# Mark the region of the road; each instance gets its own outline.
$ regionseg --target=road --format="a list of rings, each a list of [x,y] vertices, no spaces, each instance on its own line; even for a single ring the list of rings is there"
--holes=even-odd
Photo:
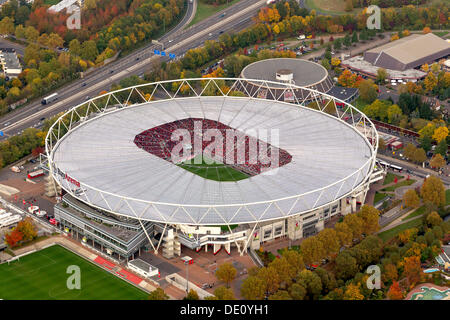
[[[450,186],[450,177],[442,175],[439,175],[434,171],[430,169],[424,168],[422,167],[406,161],[397,159],[380,154],[379,155],[378,153],[377,158],[387,161],[389,163],[403,167],[405,169],[412,170],[413,174],[419,177],[424,178],[428,175],[434,175],[440,178],[444,184],[444,185],[449,186]]]
[[[0,140],[19,133],[25,129],[34,126],[38,126],[42,124],[41,118],[48,118],[87,100],[87,96],[92,97],[98,95],[101,90],[109,90],[112,84],[132,75],[141,75],[150,68],[155,59],[153,49],[161,49],[160,45],[149,44],[112,63],[97,69],[82,79],[77,80],[57,90],[59,97],[57,101],[47,106],[42,106],[39,100],[34,101],[28,105],[9,113],[0,119],[0,127],[5,135]],[[256,14],[258,9],[266,5],[265,0],[243,0],[184,30],[193,12],[193,3],[188,2],[188,8],[187,13],[181,22],[173,29],[157,40],[164,44],[165,51],[180,56],[190,49],[202,45],[205,40],[218,38],[219,32],[236,31],[243,29],[252,23],[251,18]],[[161,57],[161,61],[168,61],[168,57]],[[225,17],[219,17],[225,12]]]

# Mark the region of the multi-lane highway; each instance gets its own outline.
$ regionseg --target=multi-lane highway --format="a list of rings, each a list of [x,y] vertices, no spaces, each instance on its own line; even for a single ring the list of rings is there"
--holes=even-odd
[[[42,125],[42,118],[48,118],[58,113],[85,101],[89,97],[93,97],[103,90],[109,90],[111,84],[131,75],[140,75],[149,70],[155,58],[153,49],[161,49],[160,45],[149,44],[114,62],[99,68],[87,75],[83,79],[79,79],[57,90],[59,99],[47,106],[42,106],[39,99],[15,111],[11,112],[0,119],[0,128],[5,135],[2,139],[16,134],[29,127]],[[157,41],[164,44],[165,51],[180,56],[190,49],[198,46],[208,39],[217,39],[220,33],[230,31],[238,31],[252,24],[251,18],[257,13],[258,9],[266,4],[266,0],[243,0],[186,29],[185,28],[194,14],[194,3],[188,2],[188,8],[185,16],[178,25]],[[169,58],[161,57],[162,61]]]

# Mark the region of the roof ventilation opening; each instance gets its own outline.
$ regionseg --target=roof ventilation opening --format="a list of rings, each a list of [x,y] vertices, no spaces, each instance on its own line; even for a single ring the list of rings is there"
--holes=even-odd
[[[294,76],[292,71],[288,69],[281,69],[276,72],[276,80],[283,83],[287,83],[294,84]]]

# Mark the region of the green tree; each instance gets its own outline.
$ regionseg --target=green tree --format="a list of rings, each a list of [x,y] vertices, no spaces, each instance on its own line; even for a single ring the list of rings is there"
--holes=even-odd
[[[231,281],[233,281],[237,273],[237,271],[233,265],[232,264],[228,262],[229,263],[224,263],[218,267],[215,273],[217,279],[225,282],[228,289]]]
[[[362,228],[362,232],[366,235],[369,235],[374,233],[379,230],[379,211],[375,208],[373,206],[367,205],[363,205],[357,215],[357,216],[361,218],[363,222]]]
[[[200,300],[200,299],[197,292],[193,289],[190,289],[187,295],[183,300]]]
[[[304,300],[305,296],[306,296],[307,292],[306,288],[302,286],[302,285],[298,283],[294,283],[289,289],[289,293],[293,300]]]
[[[376,100],[378,94],[376,88],[373,81],[369,79],[367,80],[362,80],[358,88],[359,92],[359,94],[362,100],[370,104]]]
[[[419,207],[420,203],[420,201],[419,197],[414,189],[408,189],[403,196],[403,201],[405,206],[411,208],[415,208]]]
[[[169,296],[167,295],[163,289],[158,287],[154,290],[150,292],[148,299],[151,300],[168,300],[169,298]]]
[[[241,288],[241,294],[244,299],[249,300],[261,300],[264,298],[264,294],[265,286],[262,280],[255,276],[249,276],[248,278],[243,281]]]
[[[300,246],[302,255],[304,261],[307,265],[318,262],[325,257],[326,253],[325,249],[322,242],[318,240],[318,238],[314,236],[305,239],[301,242]]]
[[[382,68],[378,68],[377,71],[377,75],[376,79],[377,83],[382,84],[384,84],[386,79],[387,79],[388,75],[386,69]]]
[[[278,289],[280,285],[280,278],[275,268],[273,267],[264,267],[259,270],[258,274],[258,278],[260,278],[263,282],[265,286],[265,292],[270,295],[271,294],[275,293]]]
[[[235,300],[235,298],[232,289],[224,287],[225,286],[221,286],[214,290],[214,294],[217,298],[219,300]]]
[[[444,221],[442,219],[436,211],[432,211],[426,218],[427,224],[432,227],[442,225],[440,224]]]
[[[340,248],[340,245],[337,233],[334,229],[329,228],[325,228],[317,235],[317,239],[321,242],[325,251],[326,256],[329,257],[338,253]]]
[[[0,34],[8,35],[9,34],[13,34],[15,30],[14,21],[13,19],[8,17],[4,17],[0,22]]]
[[[421,196],[425,202],[429,202],[438,206],[444,205],[446,201],[445,194],[445,189],[443,184],[441,180],[435,176],[431,176],[426,178],[421,188],[420,192]]]
[[[297,283],[304,287],[306,289],[307,295],[311,300],[317,300],[320,295],[322,291],[322,283],[320,277],[315,273],[309,270],[303,270],[298,274],[297,279]]]
[[[338,255],[335,261],[336,265],[336,275],[338,279],[342,279],[345,280],[354,276],[358,271],[358,267],[356,259],[347,251],[349,250],[345,250]]]

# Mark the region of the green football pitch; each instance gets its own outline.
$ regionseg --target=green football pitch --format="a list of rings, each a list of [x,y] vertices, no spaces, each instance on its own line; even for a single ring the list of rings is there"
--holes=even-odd
[[[119,278],[105,271],[99,267],[58,245],[55,245],[22,257],[17,261],[0,265],[0,299],[11,300],[126,300],[130,299],[135,300],[147,299],[148,294]],[[67,267],[71,265],[80,266],[81,276],[81,289],[68,289],[66,283],[71,274],[66,273]]]
[[[245,179],[250,177],[250,175],[230,167],[222,163],[209,161],[205,162],[205,157],[197,156],[196,158],[177,164],[179,166],[186,170],[187,170],[204,178],[217,181],[237,181]]]

